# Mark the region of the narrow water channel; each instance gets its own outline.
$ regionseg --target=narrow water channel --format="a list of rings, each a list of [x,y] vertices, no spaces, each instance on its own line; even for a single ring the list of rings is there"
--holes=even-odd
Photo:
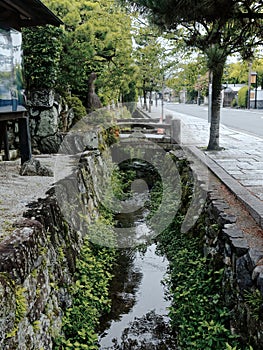
[[[174,340],[169,325],[168,309],[170,305],[163,281],[166,275],[168,264],[166,258],[157,254],[155,243],[150,243],[142,249],[121,249],[114,273],[115,276],[112,282],[111,290],[112,308],[110,314],[103,317],[101,324],[101,333],[99,339],[99,343],[100,349],[120,349],[124,350],[129,349],[152,349],[176,349]],[[135,216],[130,214],[118,218],[122,226],[124,221],[128,220],[130,225],[132,219],[134,224],[135,235],[143,232],[146,237],[151,235],[145,217],[145,210],[140,213],[137,212]]]

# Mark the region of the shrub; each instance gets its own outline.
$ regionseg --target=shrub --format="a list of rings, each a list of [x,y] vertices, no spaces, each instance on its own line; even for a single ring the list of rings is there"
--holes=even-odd
[[[231,102],[231,107],[236,107],[238,104],[237,100],[235,97]]]
[[[96,331],[99,323],[99,319],[103,313],[109,311],[111,302],[109,296],[109,284],[112,277],[111,271],[113,263],[115,259],[115,252],[113,248],[101,247],[89,242],[88,235],[85,240],[76,264],[75,282],[70,289],[70,293],[73,300],[71,306],[66,311],[63,318],[62,334],[55,339],[54,349],[81,350],[94,350],[98,348],[97,343],[98,339],[98,335]],[[111,239],[113,233],[106,219],[100,219],[90,226],[91,234],[94,241],[94,232],[100,237],[104,235]]]
[[[73,124],[74,124],[82,118],[87,115],[87,114],[86,110],[81,101],[77,96],[72,96],[68,95],[66,98],[66,101],[70,109],[71,108],[72,108],[74,115]]]
[[[248,86],[245,86],[241,88],[238,92],[238,103],[239,107],[244,108],[248,107],[247,106],[248,92]]]

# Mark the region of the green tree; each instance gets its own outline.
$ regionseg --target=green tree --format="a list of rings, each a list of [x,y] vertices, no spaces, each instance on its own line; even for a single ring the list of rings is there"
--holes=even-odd
[[[198,57],[197,59],[188,60],[188,63],[178,63],[175,68],[172,75],[170,77],[167,82],[167,86],[171,87],[178,95],[182,90],[186,89],[188,96],[188,102],[197,99],[198,91],[204,96],[207,95],[208,81],[206,72],[207,70],[205,66],[204,61],[202,57]]]
[[[136,35],[135,39],[137,46],[134,54],[136,63],[138,70],[137,81],[137,85],[139,89],[143,95],[144,104],[144,108],[147,109],[147,104],[146,100],[147,92],[151,94],[153,89],[159,82],[161,78],[161,62],[162,48],[160,44],[156,40],[151,29],[152,28],[143,27],[139,29],[137,36]]]
[[[63,46],[63,50],[61,58],[61,71],[59,83],[61,91],[67,87],[85,103],[87,96],[87,84],[88,78],[91,72],[95,72],[98,78],[96,82],[97,92],[101,99],[106,104],[113,100],[119,100],[120,94],[129,92],[129,82],[133,80],[134,71],[131,58],[132,46],[130,17],[126,15],[123,9],[112,0],[89,1],[85,0],[65,0],[45,0],[45,4],[64,22],[64,34],[62,38]]]
[[[150,96],[150,100],[152,100],[152,91],[161,91],[165,78],[168,73],[171,64],[170,57],[172,52],[171,49],[166,47],[167,41],[164,37],[162,37],[160,29],[155,26],[148,25],[139,18],[135,16],[135,24],[133,29],[135,45],[134,51],[134,55],[137,71],[137,86],[143,98],[144,109],[148,109],[146,97],[148,92]],[[149,104],[149,111],[151,111],[151,104]]]
[[[227,65],[226,66],[225,74],[223,79],[227,82],[232,83],[241,83],[248,84],[248,62],[246,61],[241,61],[241,60],[234,63],[231,63]],[[253,60],[251,70],[258,73],[258,84],[259,86],[263,86],[263,58],[257,58]]]
[[[168,0],[164,1],[142,0],[122,0],[147,14],[151,21],[163,28],[163,30],[173,33],[175,38],[181,39],[182,35],[187,46],[194,47],[202,52],[206,58],[207,67],[211,73],[212,81],[212,106],[210,136],[208,147],[209,151],[219,149],[220,102],[221,84],[225,64],[228,56],[237,52],[241,53],[244,59],[251,58],[255,47],[263,43],[262,29],[263,17],[262,7],[257,0],[234,0],[230,1],[226,0],[202,0],[198,1],[192,0]]]
[[[227,64],[224,72],[223,81],[227,83],[246,84],[248,83],[248,66],[247,62],[243,61],[238,61],[238,62]]]

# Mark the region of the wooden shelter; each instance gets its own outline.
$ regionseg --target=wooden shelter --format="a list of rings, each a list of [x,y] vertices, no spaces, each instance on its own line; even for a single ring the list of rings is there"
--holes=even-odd
[[[22,27],[39,26],[49,24],[56,26],[62,25],[62,21],[57,17],[39,0],[1,0],[0,5],[0,28],[7,29],[12,28],[20,31]]]
[[[12,32],[12,30],[21,31],[22,26],[23,27],[43,26],[48,24],[56,26],[63,24],[63,22],[57,17],[39,0],[1,0],[0,5],[0,30]],[[21,163],[23,163],[31,159],[32,155],[30,134],[29,129],[29,122],[27,112],[23,106],[19,106],[15,108],[11,106],[4,106],[0,105],[0,152],[4,143],[5,160],[9,160],[9,149],[7,127],[7,123],[10,121],[18,122]]]

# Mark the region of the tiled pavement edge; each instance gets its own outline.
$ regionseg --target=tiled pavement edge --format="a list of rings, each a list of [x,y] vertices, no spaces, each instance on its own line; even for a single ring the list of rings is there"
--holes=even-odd
[[[188,148],[194,155],[203,161],[206,165],[235,195],[245,206],[257,223],[263,228],[263,139],[234,130],[221,125],[220,130],[220,144],[224,149],[220,151],[208,152],[204,150],[208,143],[209,135],[209,124],[205,120],[184,114],[169,110],[169,103],[164,107],[164,116],[170,115],[175,119],[181,120],[181,141],[183,146]],[[151,113],[146,112],[139,107],[140,110],[147,116],[151,118],[160,118],[161,114],[161,107],[153,107]]]

